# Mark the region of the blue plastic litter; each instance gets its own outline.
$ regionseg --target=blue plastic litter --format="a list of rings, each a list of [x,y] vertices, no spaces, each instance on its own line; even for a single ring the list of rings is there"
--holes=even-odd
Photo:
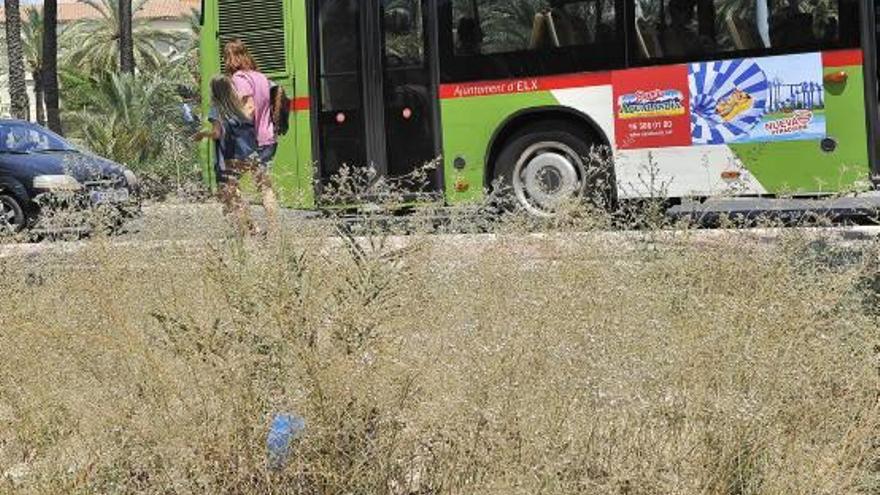
[[[184,122],[189,124],[197,122],[192,109],[192,107],[188,103],[181,104]]]
[[[267,439],[267,444],[269,460],[269,468],[276,470],[281,469],[286,465],[291,453],[291,448],[293,441],[301,435],[305,429],[305,422],[303,418],[292,414],[276,414],[271,423]]]

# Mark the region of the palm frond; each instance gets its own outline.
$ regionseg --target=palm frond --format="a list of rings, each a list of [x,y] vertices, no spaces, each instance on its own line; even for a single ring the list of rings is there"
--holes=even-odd
[[[138,76],[108,72],[95,76],[91,76],[68,70],[62,77],[71,88],[73,98],[79,106],[68,110],[65,118],[70,123],[76,137],[87,147],[110,158],[129,164],[143,163],[159,155],[162,151],[163,139],[169,132],[180,132],[168,127],[178,111],[179,98],[172,80],[158,75],[142,74]]]
[[[118,35],[119,17],[118,2],[114,0],[78,0],[83,4],[88,5],[100,12],[101,16],[95,19],[83,19],[72,24],[67,32],[68,43],[72,48],[65,56],[66,61],[79,67],[99,71],[118,65],[119,56],[118,47]],[[133,42],[135,47],[135,63],[141,70],[153,71],[167,62],[168,57],[160,50],[159,46],[168,46],[174,52],[187,48],[185,43],[188,37],[183,33],[154,28],[149,18],[135,17],[132,27]],[[132,10],[134,14],[143,11],[147,4],[147,0],[134,0]]]

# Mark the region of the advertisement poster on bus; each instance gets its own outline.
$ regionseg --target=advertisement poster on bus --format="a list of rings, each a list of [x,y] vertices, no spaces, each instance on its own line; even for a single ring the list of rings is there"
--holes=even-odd
[[[627,70],[614,73],[612,82],[614,91],[616,139],[618,149],[631,149],[682,146],[689,146],[692,140],[691,135],[687,66],[680,65],[664,67]]]
[[[617,146],[621,150],[681,146],[805,140],[818,140],[826,137],[823,67],[820,53],[804,54],[693,63],[685,65],[618,71],[613,76]]]
[[[806,140],[817,140],[826,137],[822,59],[820,53],[811,53],[752,59],[741,59],[718,62],[705,62],[688,64],[690,97],[693,145]]]

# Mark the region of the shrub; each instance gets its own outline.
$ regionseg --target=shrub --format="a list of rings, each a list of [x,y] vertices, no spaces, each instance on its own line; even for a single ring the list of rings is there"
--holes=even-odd
[[[184,127],[181,116],[181,99],[176,81],[187,76],[184,67],[169,66],[163,74],[148,73],[135,75],[104,73],[94,76],[84,76],[68,70],[64,76],[66,111],[65,116],[67,129],[72,138],[96,154],[127,165],[142,177],[147,187],[145,191],[148,195],[162,197],[173,191],[191,189],[191,185],[198,182],[200,174],[196,146],[188,140],[190,131]]]

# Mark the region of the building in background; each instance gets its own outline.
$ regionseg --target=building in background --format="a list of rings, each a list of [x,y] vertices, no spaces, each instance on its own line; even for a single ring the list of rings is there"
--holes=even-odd
[[[177,31],[186,34],[191,32],[189,17],[192,11],[200,9],[200,0],[148,0],[144,8],[135,14],[136,19],[149,19],[152,28],[170,31]],[[8,65],[6,59],[7,53],[5,43],[5,10],[0,6],[0,117],[8,117],[10,113],[10,98],[8,88]],[[67,24],[86,19],[99,18],[100,14],[96,9],[78,0],[58,0],[58,19],[60,24]],[[33,81],[28,70],[27,79],[32,119],[35,114],[35,99],[33,91]],[[38,5],[27,5],[22,1],[22,19],[26,17],[26,9],[42,8]],[[157,47],[165,53],[171,53],[173,46]]]

